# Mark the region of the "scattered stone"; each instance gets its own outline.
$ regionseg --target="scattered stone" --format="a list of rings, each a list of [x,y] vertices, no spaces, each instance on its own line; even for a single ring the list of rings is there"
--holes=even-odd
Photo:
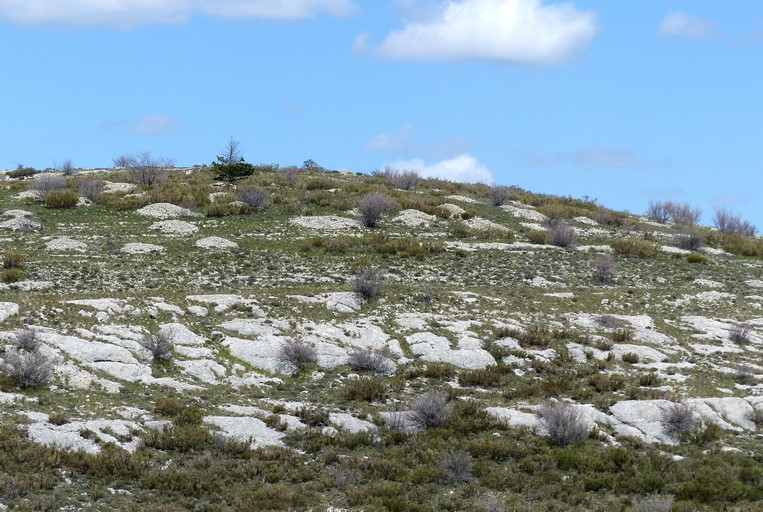
[[[131,254],[141,254],[159,252],[164,252],[165,248],[161,246],[153,244],[141,243],[128,243],[121,248],[121,252]]]
[[[403,224],[410,227],[428,227],[437,219],[436,216],[427,214],[418,210],[412,209],[407,209],[399,212],[397,216],[392,219],[392,222]]]

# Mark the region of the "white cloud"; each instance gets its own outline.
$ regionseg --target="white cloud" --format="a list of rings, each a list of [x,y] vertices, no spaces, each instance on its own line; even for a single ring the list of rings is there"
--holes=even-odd
[[[354,48],[359,51],[368,51],[384,57],[406,60],[484,60],[548,65],[562,62],[570,58],[572,54],[587,47],[597,31],[596,13],[580,10],[570,3],[544,5],[543,0],[449,0],[437,11],[437,15],[428,19],[407,23],[405,27],[389,34],[380,45],[368,48],[368,35],[362,34],[355,41]]]
[[[701,38],[710,35],[714,25],[713,21],[690,16],[681,11],[669,13],[661,22],[658,28],[660,34],[667,36],[680,36],[694,38]]]
[[[394,169],[407,170],[415,170],[423,177],[430,177],[443,179],[456,182],[470,183],[475,182],[494,183],[494,177],[491,171],[472,156],[468,154],[463,154],[451,159],[447,159],[433,164],[428,164],[422,159],[416,159],[405,161],[398,161],[390,164],[387,166]]]
[[[333,15],[343,15],[351,13],[355,6],[352,0],[86,0],[0,0],[0,17],[24,24],[49,24],[110,26],[122,28],[130,28],[147,24],[161,24],[182,23],[188,21],[192,15],[197,13],[223,17],[252,17],[290,19],[310,17],[324,12]]]
[[[147,116],[130,126],[130,131],[137,133],[146,134],[166,133],[174,130],[180,123],[175,119],[167,116],[152,114]]]
[[[385,153],[401,159],[412,156],[421,156],[432,159],[444,159],[469,151],[471,147],[470,142],[460,137],[449,135],[438,135],[419,142],[413,133],[415,129],[409,124],[402,127],[398,132],[390,133],[382,133],[375,136],[364,145],[364,150]]]
[[[404,125],[398,133],[383,133],[376,136],[366,143],[364,148],[369,151],[375,151],[392,153],[396,154],[405,153],[416,149],[417,146],[411,136],[413,129],[412,125]]]

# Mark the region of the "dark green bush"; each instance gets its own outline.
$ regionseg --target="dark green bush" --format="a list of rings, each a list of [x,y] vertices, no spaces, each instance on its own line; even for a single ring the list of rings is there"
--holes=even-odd
[[[226,163],[220,163],[216,162],[211,165],[211,169],[215,174],[215,179],[231,182],[254,174],[255,170],[255,166],[251,164],[241,161],[242,162]]]
[[[47,193],[44,197],[44,202],[48,207],[57,208],[71,208],[76,206],[79,200],[79,196],[75,191],[67,189],[59,189],[57,190],[53,190]]]

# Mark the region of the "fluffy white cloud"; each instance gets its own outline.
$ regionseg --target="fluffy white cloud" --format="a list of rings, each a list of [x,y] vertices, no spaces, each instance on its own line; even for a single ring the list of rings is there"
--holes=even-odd
[[[355,49],[394,59],[415,60],[485,60],[548,65],[562,62],[570,58],[573,53],[588,46],[597,30],[596,13],[579,10],[572,3],[544,4],[543,0],[448,0],[436,15],[423,20],[408,23],[404,28],[390,33],[382,43],[374,47],[369,47],[367,34],[361,34],[355,41]]]
[[[660,34],[668,36],[680,36],[694,38],[699,38],[708,36],[711,32],[714,25],[713,21],[690,16],[683,12],[679,11],[668,14],[661,22],[658,28]]]
[[[352,0],[85,0],[0,0],[0,17],[24,24],[47,24],[111,26],[127,28],[148,24],[182,23],[188,20],[192,14],[198,13],[224,17],[255,17],[289,19],[310,17],[324,12],[334,15],[350,14],[355,6]]]
[[[415,170],[423,177],[430,177],[443,179],[456,182],[472,183],[473,182],[494,183],[494,177],[491,171],[472,156],[468,154],[463,154],[451,159],[447,159],[433,164],[428,164],[422,159],[416,159],[405,161],[398,161],[390,164],[387,166],[394,169],[407,170]]]

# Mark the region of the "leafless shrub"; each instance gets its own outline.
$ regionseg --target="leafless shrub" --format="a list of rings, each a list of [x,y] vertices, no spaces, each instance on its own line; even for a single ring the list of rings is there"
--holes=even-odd
[[[476,503],[477,509],[482,512],[505,512],[506,508],[499,499],[494,496],[488,495],[482,495],[477,498]]]
[[[40,174],[35,177],[32,187],[32,190],[36,191],[39,195],[41,197],[52,191],[66,189],[66,184],[64,179],[62,176],[54,174]]]
[[[406,190],[410,190],[416,187],[419,183],[421,179],[420,175],[416,171],[410,170],[403,170],[393,169],[387,166],[383,171],[377,174],[392,182],[395,188]]]
[[[348,362],[353,369],[370,371],[381,374],[388,374],[394,372],[394,367],[390,360],[391,353],[387,346],[380,349],[359,349],[355,350],[349,354]]]
[[[662,419],[663,429],[667,434],[676,439],[683,439],[695,429],[697,422],[691,409],[687,404],[681,402],[677,403],[673,403],[663,412]]]
[[[174,346],[172,339],[173,339],[171,331],[163,330],[153,335],[145,336],[141,341],[141,345],[148,350],[151,354],[154,362],[160,363],[168,361],[172,358],[172,353]]]
[[[448,402],[448,397],[445,393],[434,391],[429,391],[414,402],[412,406],[411,420],[419,428],[426,429],[436,427],[442,424],[449,419],[452,413],[452,407]]]
[[[85,177],[79,181],[78,188],[79,194],[83,197],[91,201],[95,201],[98,195],[104,191],[105,187],[105,183],[100,180],[96,180],[90,177]]]
[[[463,450],[455,450],[450,452],[442,458],[439,464],[439,468],[444,472],[447,480],[451,484],[466,483],[473,480],[471,456]]]
[[[745,236],[754,236],[757,230],[757,228],[748,221],[743,219],[726,208],[720,208],[715,210],[713,222],[720,232],[725,233],[733,233]]]
[[[359,201],[357,207],[359,213],[357,218],[361,224],[366,227],[375,227],[383,214],[395,208],[397,203],[389,196],[381,193],[371,192],[362,197]]]
[[[754,370],[751,366],[747,365],[742,365],[737,367],[737,371],[735,379],[738,384],[745,385],[754,385],[757,380],[755,375]]]
[[[734,325],[730,330],[729,328],[728,337],[729,341],[738,345],[748,342],[751,332],[751,328],[747,325],[742,323]]]
[[[131,165],[134,161],[135,157],[131,155],[120,155],[112,160],[115,167],[120,168],[126,168]]]
[[[694,228],[691,228],[684,230],[675,237],[675,243],[679,248],[692,251],[698,251],[701,247],[703,243],[703,237],[700,231]]]
[[[662,495],[652,494],[642,498],[635,502],[634,507],[637,512],[670,512],[673,506],[674,498],[672,495]]]
[[[281,363],[289,365],[293,367],[297,370],[313,364],[317,361],[317,351],[314,345],[308,343],[301,340],[288,339],[282,346],[277,357]]]
[[[763,427],[763,406],[759,407],[753,407],[749,414],[749,419],[759,428]]]
[[[606,284],[610,284],[614,281],[616,273],[616,264],[614,260],[606,256],[599,256],[593,261],[594,272],[594,276],[599,283]]]
[[[687,203],[681,203],[681,204],[669,201],[666,205],[670,214],[670,218],[674,223],[682,225],[693,225],[697,223],[701,217],[701,210],[697,208],[693,208]]]
[[[623,321],[615,316],[607,314],[597,316],[596,322],[603,327],[610,329],[616,329],[622,327]]]
[[[51,365],[47,358],[38,352],[21,352],[10,353],[5,356],[5,361],[3,365],[3,369],[8,375],[16,380],[22,388],[32,388],[41,386],[52,382],[53,378],[53,370]]]
[[[406,411],[398,410],[394,410],[383,416],[384,425],[387,429],[393,432],[404,432],[409,430],[410,421],[409,420],[409,415]]]
[[[589,426],[578,408],[563,402],[544,403],[539,412],[542,424],[548,432],[552,442],[558,446],[566,446],[580,441],[586,438],[589,432]]]
[[[500,206],[504,204],[507,200],[509,196],[509,188],[505,186],[498,185],[494,185],[489,188],[488,192],[490,201],[492,205],[496,206]]]
[[[11,342],[12,346],[18,351],[33,352],[38,352],[41,342],[38,337],[36,329],[28,328],[17,330]]]
[[[72,175],[76,174],[77,170],[74,166],[71,159],[67,159],[57,168],[65,175]]]
[[[365,266],[359,266],[353,273],[351,284],[354,292],[356,293],[366,302],[371,300],[378,295],[382,288],[385,281],[385,277],[382,271],[373,267]]]
[[[141,185],[150,186],[160,183],[164,180],[168,169],[174,166],[174,161],[170,159],[160,158],[153,157],[150,152],[144,152],[137,155],[115,158],[115,163],[119,160],[123,165],[118,166],[127,168],[130,178],[136,183]]]
[[[573,247],[577,239],[577,234],[574,228],[564,223],[557,223],[552,228],[549,234],[549,243],[558,247],[569,248]]]
[[[666,202],[660,201],[650,201],[646,212],[646,216],[651,220],[655,222],[662,223],[666,223],[670,218],[670,213]]]
[[[339,465],[339,464],[330,467],[329,470],[334,480],[335,486],[339,489],[343,489],[347,487],[356,485],[361,481],[356,471],[351,468],[347,463]]]
[[[297,168],[293,166],[283,169],[284,177],[288,183],[293,184],[297,182],[299,178],[299,172]]]
[[[270,195],[267,189],[261,187],[250,185],[242,185],[237,187],[236,194],[236,199],[241,202],[258,211],[262,211],[267,208],[269,201]]]

